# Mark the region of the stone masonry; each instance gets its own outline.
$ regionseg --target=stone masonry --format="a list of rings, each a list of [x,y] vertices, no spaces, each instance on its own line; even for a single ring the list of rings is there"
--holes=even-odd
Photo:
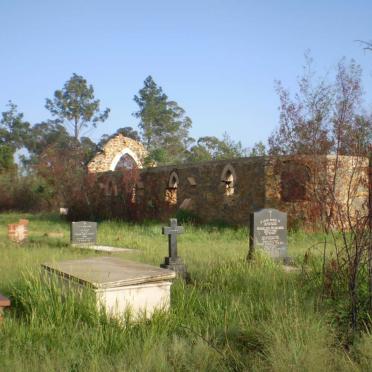
[[[120,134],[109,140],[105,145],[102,152],[98,153],[90,162],[88,165],[88,171],[92,173],[98,173],[111,171],[115,171],[117,165],[123,156],[128,156],[133,159],[134,162],[138,168],[142,168],[147,152],[142,144],[132,139]]]
[[[180,210],[184,210],[202,222],[225,222],[236,225],[247,225],[250,213],[263,208],[275,208],[288,213],[289,226],[299,221],[307,225],[314,220],[314,209],[311,203],[311,184],[329,179],[334,173],[337,166],[337,197],[346,205],[347,201],[345,197],[348,185],[355,175],[350,172],[356,162],[358,171],[367,179],[367,183],[358,190],[357,197],[353,202],[353,208],[357,210],[365,206],[368,199],[368,159],[344,156],[339,157],[336,165],[334,156],[320,156],[315,158],[307,156],[283,156],[277,157],[265,156],[233,159],[148,168],[142,169],[133,196],[133,202],[140,218],[160,219],[164,221],[173,216]],[[132,148],[144,156],[144,150],[142,145],[133,146],[137,142],[121,137],[115,150],[116,142],[112,140],[105,147],[108,158],[103,160],[104,154],[100,154],[90,163],[90,171],[97,172],[96,169],[102,169],[102,182],[115,181],[114,172],[106,172],[115,156],[115,151],[121,153],[124,144],[131,143]],[[120,196],[120,189],[110,202],[115,204],[115,196]]]

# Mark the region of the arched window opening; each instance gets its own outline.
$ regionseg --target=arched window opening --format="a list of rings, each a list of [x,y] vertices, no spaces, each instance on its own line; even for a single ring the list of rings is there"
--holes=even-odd
[[[133,157],[127,153],[123,154],[117,163],[115,169],[115,171],[123,169],[132,169],[137,167],[137,164]]]
[[[169,204],[170,205],[176,205],[177,203],[177,193],[179,181],[178,176],[176,172],[172,172],[169,178],[168,186],[165,191],[165,202]]]
[[[308,199],[308,191],[311,173],[310,169],[306,166],[297,162],[289,161],[291,162],[285,162],[283,169],[281,173],[281,197],[282,201],[287,202],[291,202],[304,201]]]
[[[229,165],[224,168],[224,169],[221,180],[224,185],[224,195],[226,196],[230,196],[234,195],[235,189],[236,177],[234,169]]]

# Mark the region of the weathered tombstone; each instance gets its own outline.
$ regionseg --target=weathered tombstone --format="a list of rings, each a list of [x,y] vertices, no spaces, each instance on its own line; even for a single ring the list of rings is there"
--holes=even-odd
[[[275,209],[262,209],[262,210],[252,213],[250,217],[249,256],[247,257],[252,258],[255,249],[262,249],[271,257],[277,260],[287,261],[287,255],[288,244],[287,237],[287,214]]]
[[[146,264],[128,261],[112,257],[98,257],[76,260],[71,260],[47,264],[43,264],[42,267],[48,275],[55,274],[62,284],[62,288],[66,288],[69,291],[74,288],[79,292],[83,287],[93,292],[96,299],[98,308],[104,306],[105,310],[109,315],[114,317],[123,318],[129,309],[132,319],[138,319],[144,315],[149,319],[156,309],[168,310],[170,303],[170,289],[172,282],[176,275],[173,271],[163,269]]]
[[[9,240],[19,243],[22,243],[26,241],[28,237],[28,227],[29,221],[26,219],[20,219],[18,223],[8,225],[8,236]]]
[[[71,222],[70,239],[71,245],[77,247],[89,249],[102,252],[109,252],[113,253],[118,252],[126,252],[135,251],[132,249],[98,245],[96,244],[97,238],[97,222],[82,221],[77,222]]]
[[[178,276],[184,279],[188,279],[188,275],[186,267],[182,260],[178,255],[177,248],[177,235],[184,233],[184,228],[177,225],[177,219],[172,218],[170,221],[170,227],[163,227],[161,232],[165,235],[168,235],[168,246],[169,256],[164,258],[164,263],[160,265],[160,267],[168,269],[175,271]]]
[[[97,229],[97,222],[82,221],[77,222],[71,222],[71,245],[96,245]]]
[[[68,208],[62,208],[62,206],[59,210],[59,214],[62,216],[67,216],[68,214]]]

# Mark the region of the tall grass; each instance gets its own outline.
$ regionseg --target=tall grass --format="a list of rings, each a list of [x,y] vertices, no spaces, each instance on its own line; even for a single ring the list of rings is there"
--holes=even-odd
[[[188,285],[177,279],[172,287],[171,309],[168,313],[157,312],[151,321],[123,322],[107,318],[104,312],[97,309],[89,293],[77,298],[72,291],[61,293],[60,287],[53,281],[46,283],[40,275],[39,266],[41,262],[95,255],[93,252],[71,248],[68,244],[68,224],[55,219],[46,219],[42,216],[30,216],[31,241],[21,247],[6,241],[3,229],[0,247],[0,290],[11,296],[13,305],[0,328],[0,370],[59,371],[260,371],[292,371],[367,370],[370,366],[372,336],[366,332],[352,350],[347,352],[339,342],[333,325],[317,305],[317,290],[308,285],[305,290],[301,273],[287,273],[279,266],[262,256],[256,262],[248,264],[245,260],[248,248],[247,230],[243,229],[221,229],[186,226],[186,231],[179,241],[180,254],[187,263],[193,281]],[[167,241],[157,224],[133,225],[116,222],[104,222],[99,225],[99,243],[135,248],[134,253],[120,253],[119,257],[151,263],[158,265],[167,253]],[[291,256],[299,257],[321,237],[297,233],[289,237]],[[64,239],[50,239],[43,236],[47,229],[65,232]],[[0,215],[0,223],[18,219],[20,215]]]

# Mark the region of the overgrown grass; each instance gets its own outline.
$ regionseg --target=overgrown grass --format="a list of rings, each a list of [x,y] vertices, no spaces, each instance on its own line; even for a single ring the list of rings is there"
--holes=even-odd
[[[172,287],[172,305],[169,313],[158,312],[150,321],[124,324],[106,317],[104,313],[97,311],[88,293],[78,300],[74,295],[61,295],[59,287],[52,282],[48,285],[41,279],[39,267],[41,262],[95,255],[91,251],[74,249],[69,246],[69,225],[55,216],[37,215],[22,215],[30,219],[30,242],[21,247],[6,240],[6,224],[21,218],[20,214],[1,214],[0,219],[0,291],[11,296],[14,306],[7,314],[0,330],[0,370],[9,371],[25,370],[32,371],[227,371],[334,371],[371,371],[372,359],[372,335],[366,331],[349,351],[338,342],[337,329],[318,302],[316,283],[304,285],[304,278],[300,272],[285,273],[281,267],[262,257],[249,265],[245,260],[248,249],[247,230],[238,229],[186,226],[186,233],[179,238],[179,253],[187,263],[193,281],[189,285],[177,280]],[[162,235],[159,224],[132,225],[113,221],[99,224],[99,243],[134,248],[136,252],[116,254],[120,257],[159,265],[167,253],[167,239]],[[322,241],[322,236],[297,232],[289,236],[290,255],[299,260],[310,246]],[[64,232],[64,238],[58,239],[46,238],[44,234],[52,231]]]

